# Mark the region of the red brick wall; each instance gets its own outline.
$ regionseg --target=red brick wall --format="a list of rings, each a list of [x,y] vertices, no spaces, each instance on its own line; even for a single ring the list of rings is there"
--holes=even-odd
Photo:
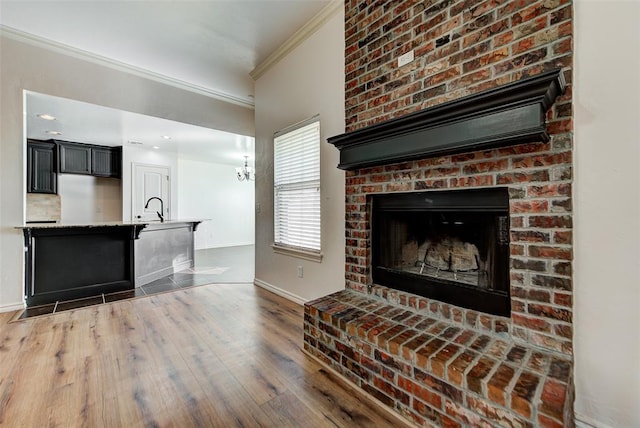
[[[570,83],[572,59],[572,6],[570,0],[465,0],[423,0],[347,0],[345,6],[345,23],[346,121],[347,131],[353,130],[503,84],[559,66],[567,69],[565,75]],[[571,90],[555,108],[550,125],[551,132],[571,131]],[[397,57],[413,49],[416,59],[405,67],[397,68]],[[448,37],[450,42],[436,48],[436,41]]]
[[[572,110],[571,74],[572,58],[572,6],[569,0],[526,1],[522,0],[413,1],[407,0],[374,1],[348,0],[345,5],[346,57],[346,126],[350,131],[555,68],[562,67],[569,86],[565,94],[557,100],[547,116],[547,127],[551,142],[528,144],[479,152],[433,158],[347,172],[346,184],[346,287],[365,292],[370,282],[369,208],[367,195],[372,193],[496,186],[508,186],[510,190],[511,229],[511,282],[512,318],[482,317],[503,332],[506,328],[514,337],[567,356],[572,354]],[[460,322],[476,316],[472,312],[429,301],[424,301],[434,315]],[[397,56],[414,49],[415,60],[402,68],[397,68]],[[450,40],[438,47],[438,40]]]

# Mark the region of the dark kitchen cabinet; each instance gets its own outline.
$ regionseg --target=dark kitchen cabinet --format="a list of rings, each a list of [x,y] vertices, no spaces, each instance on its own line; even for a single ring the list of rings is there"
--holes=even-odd
[[[53,194],[57,193],[57,170],[56,172],[57,160],[56,158],[57,150],[56,144],[51,142],[34,140],[27,140],[27,193],[46,193]]]
[[[93,147],[91,153],[92,175],[98,176],[119,178],[121,175],[121,154],[122,152],[121,147],[98,147],[100,148]]]
[[[91,175],[91,160],[92,150],[91,146],[82,144],[74,143],[60,142],[59,144],[60,164],[60,173],[67,173]]]
[[[66,173],[90,175],[102,177],[108,177],[121,178],[122,147],[118,147],[98,146],[86,144],[58,141],[60,160],[60,173]]]

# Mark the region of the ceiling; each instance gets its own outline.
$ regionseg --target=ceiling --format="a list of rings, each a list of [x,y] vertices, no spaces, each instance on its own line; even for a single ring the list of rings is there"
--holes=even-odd
[[[325,0],[209,0],[197,1],[177,0],[171,1],[139,0],[135,1],[73,0],[69,1],[45,0],[0,0],[0,24],[9,28],[101,56],[144,70],[150,71],[252,105],[253,83],[249,73],[331,1]]]
[[[243,0],[165,1],[146,0],[130,1],[78,0],[65,1],[49,0],[40,1],[0,0],[0,23],[5,30],[60,44],[177,81],[225,100],[251,107],[253,103],[253,81],[249,74],[307,22],[329,4],[330,0],[270,0],[248,1]],[[202,159],[205,155],[210,162],[237,164],[245,154],[253,154],[252,138],[88,104],[42,94],[28,93],[27,98],[27,133],[29,138],[44,139],[52,138],[106,145],[125,145],[134,140],[145,144],[141,147],[175,152],[186,158]],[[35,116],[42,113],[54,115],[58,120],[48,122]],[[51,130],[62,131],[62,136],[52,136],[44,133]],[[171,136],[170,140],[162,139],[163,134]]]
[[[53,139],[109,146],[119,146],[132,147],[174,154],[180,158],[241,166],[245,155],[253,159],[254,147],[254,138],[144,115],[28,91],[26,95],[26,118],[27,138],[42,140]],[[44,114],[52,115],[56,120],[45,120],[38,116]],[[50,134],[54,131],[62,135]]]

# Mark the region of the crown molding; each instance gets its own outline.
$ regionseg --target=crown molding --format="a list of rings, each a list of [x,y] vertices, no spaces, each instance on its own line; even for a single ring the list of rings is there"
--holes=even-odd
[[[5,25],[0,25],[0,35],[24,43],[69,56],[116,70],[131,74],[173,87],[202,95],[247,108],[254,109],[254,103],[235,96],[160,74],[103,56],[44,38],[9,27]]]
[[[255,81],[314,33],[328,20],[339,11],[344,8],[344,0],[333,0],[302,27],[297,31],[263,61],[250,72],[250,75]]]

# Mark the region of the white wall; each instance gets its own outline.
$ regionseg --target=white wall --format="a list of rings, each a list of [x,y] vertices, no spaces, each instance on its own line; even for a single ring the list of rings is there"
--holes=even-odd
[[[71,174],[58,174],[58,191],[61,201],[61,223],[88,223],[106,221],[118,221],[122,219],[122,201],[121,180],[116,178],[104,178],[91,176]]]
[[[237,180],[234,166],[183,159],[178,159],[178,192],[180,196],[178,202],[178,217],[188,219],[210,219],[199,225],[195,235],[196,249],[201,249],[254,244],[255,231],[254,182],[241,182]]]
[[[575,5],[575,69],[574,73],[575,129],[574,243],[575,255],[574,265],[576,396],[575,409],[578,420],[597,427],[640,427],[640,174],[640,29],[640,3],[632,1],[596,1],[578,0]]]
[[[124,221],[132,221],[132,192],[133,170],[133,164],[141,164],[157,166],[164,166],[170,168],[169,211],[169,219],[179,219],[177,199],[179,198],[178,189],[178,159],[176,153],[157,150],[152,150],[131,146],[123,146],[122,185],[122,217]]]
[[[92,62],[10,38],[3,31],[0,35],[0,140],[0,311],[17,307],[22,304],[23,288],[23,240],[21,231],[14,228],[23,224],[25,211],[25,158],[23,114],[24,110],[23,90],[27,90],[86,102],[245,135],[253,135],[253,111],[248,109],[120,71]]]
[[[256,283],[272,287],[296,300],[309,300],[344,288],[344,173],[336,168],[339,158],[338,150],[326,142],[325,138],[344,133],[344,11],[341,7],[323,26],[257,80],[255,84],[256,165],[257,169],[256,192],[256,201],[260,206],[260,212],[256,214]],[[320,113],[321,139],[321,244],[324,259],[319,263],[274,253],[272,249],[273,239],[273,138],[274,132],[307,118]],[[297,265],[303,266],[304,278],[297,278]]]

